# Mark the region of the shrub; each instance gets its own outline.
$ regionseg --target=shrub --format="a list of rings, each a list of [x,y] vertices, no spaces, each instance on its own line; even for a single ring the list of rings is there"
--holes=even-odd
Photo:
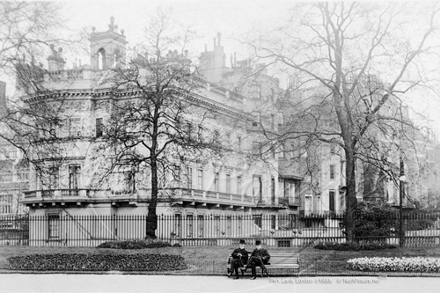
[[[428,258],[423,257],[399,258],[375,257],[371,258],[366,257],[362,258],[351,259],[347,261],[346,268],[351,270],[374,271],[397,271],[420,272],[440,272],[440,258],[426,257]]]
[[[183,257],[179,255],[143,254],[124,255],[112,254],[35,254],[33,255],[11,257],[7,259],[10,265],[11,269],[16,270],[70,271],[160,271],[181,270],[187,268]]]
[[[407,221],[406,228],[408,230],[422,230],[434,228],[433,226],[434,226],[435,221],[430,219],[409,219],[411,220]]]
[[[145,240],[138,240],[116,241],[111,241],[105,242],[99,245],[98,248],[102,248],[123,249],[136,249],[155,248],[166,247],[171,246],[169,242],[158,240],[152,239],[149,239]]]
[[[361,243],[355,242],[340,243],[330,242],[320,242],[314,246],[315,249],[326,250],[334,250],[347,251],[368,250],[372,250],[385,249],[394,248],[398,247],[396,245],[392,245],[381,242],[365,242]]]
[[[372,241],[378,241],[385,242],[386,238],[391,237],[395,237],[400,234],[397,210],[388,204],[369,202],[360,202],[357,206],[353,213],[354,227],[354,236],[357,241],[365,240]],[[346,225],[343,220],[340,225],[344,230]]]

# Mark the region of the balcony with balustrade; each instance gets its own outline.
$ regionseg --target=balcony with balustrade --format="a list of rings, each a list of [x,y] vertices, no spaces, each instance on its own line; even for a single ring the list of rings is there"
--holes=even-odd
[[[43,190],[37,190],[27,191],[23,192],[24,196],[20,203],[27,205],[36,206],[38,205],[41,206],[49,204],[65,203],[76,202],[80,202],[84,199],[90,198],[91,189],[45,189]]]
[[[119,190],[101,189],[90,189],[81,188],[77,189],[50,189],[25,191],[21,202],[30,207],[40,208],[51,206],[78,206],[87,205],[93,203],[105,203],[110,204],[115,207],[129,206],[133,207],[150,202],[151,198],[151,189],[142,189],[134,190],[123,189]],[[167,202],[174,206],[180,207],[209,208],[217,208],[237,210],[243,210],[253,208],[285,209],[285,206],[281,198],[260,198],[242,194],[233,194],[220,192],[191,189],[177,188],[175,189],[159,190],[158,198],[158,202]]]
[[[172,200],[173,205],[177,205],[185,207],[192,207],[190,206],[199,207],[199,206],[206,207],[211,207],[237,209],[243,209],[248,208],[255,207],[256,201],[254,197],[242,194],[234,194],[221,192],[200,190],[196,189],[179,189],[175,191],[175,195]]]
[[[47,190],[36,190],[24,192],[24,198],[21,203],[35,207],[39,206],[76,204],[79,205],[91,203],[110,203],[115,206],[135,206],[140,203],[148,203],[151,198],[151,189],[126,190],[122,189],[117,191],[108,189],[49,189]],[[258,200],[251,196],[193,189],[176,188],[174,189],[160,190],[158,196],[158,202],[170,202],[173,206],[194,207],[209,207],[228,208],[236,210],[241,209],[250,208],[263,205]],[[267,202],[263,203],[269,205],[274,205],[274,203]]]

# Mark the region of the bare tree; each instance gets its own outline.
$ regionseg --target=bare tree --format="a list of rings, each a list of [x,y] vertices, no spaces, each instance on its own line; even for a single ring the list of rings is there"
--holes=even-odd
[[[55,45],[77,43],[79,40],[70,40],[59,31],[64,28],[63,21],[60,17],[60,4],[52,2],[47,2],[3,1],[0,5],[0,65],[1,73],[14,74],[16,67],[16,63],[24,57],[29,61],[36,61],[45,56],[50,44],[57,44]]]
[[[8,81],[8,87],[15,86],[19,94],[13,97],[4,96],[2,101],[4,108],[0,116],[0,137],[21,150],[27,159],[36,165],[44,154],[54,154],[53,144],[49,141],[53,140],[53,136],[50,132],[60,120],[56,108],[48,104],[35,103],[33,97],[50,92],[43,87],[44,75],[46,71],[41,64],[37,64],[44,56],[50,44],[58,44],[63,41],[56,29],[63,28],[62,23],[58,13],[60,5],[49,2],[5,2],[0,2],[0,75],[3,79]],[[29,97],[26,99],[19,99],[19,95]]]
[[[47,88],[45,82],[48,76],[48,70],[43,67],[43,63],[48,55],[54,65],[51,71],[64,70],[65,60],[61,54],[63,49],[54,47],[65,45],[72,49],[82,47],[82,36],[69,36],[60,13],[61,4],[52,2],[29,2],[5,1],[0,3],[0,77],[8,82],[8,87],[15,86],[15,92],[13,96],[3,96],[3,108],[0,114],[0,137],[12,145],[21,150],[25,157],[37,170],[42,176],[49,172],[44,161],[62,153],[63,144],[59,142],[56,129],[62,127],[65,122],[62,112],[63,97],[57,97],[58,91]]]
[[[386,155],[377,156],[375,150],[380,148],[383,140],[400,144],[398,148],[403,149],[405,131],[402,127],[413,127],[412,123],[401,114],[401,97],[411,89],[426,82],[428,78],[424,72],[423,57],[433,53],[432,39],[437,25],[438,8],[436,6],[425,9],[425,18],[418,18],[419,22],[415,32],[413,21],[409,21],[411,11],[414,20],[418,6],[392,3],[384,5],[375,3],[355,3],[336,2],[332,3],[302,4],[297,6],[292,10],[292,17],[288,23],[265,38],[250,43],[258,57],[271,63],[275,62],[295,77],[296,82],[291,89],[288,99],[292,104],[292,109],[299,108],[302,112],[294,118],[294,122],[279,139],[296,139],[303,138],[304,143],[311,140],[341,146],[346,164],[346,201],[347,239],[354,240],[352,211],[356,208],[356,160],[363,160],[381,166],[386,162]]]
[[[137,46],[137,51],[144,53],[129,59],[126,66],[122,65],[114,69],[106,81],[113,84],[109,109],[110,115],[103,129],[103,136],[96,141],[97,146],[95,151],[106,155],[108,159],[104,160],[104,173],[100,174],[100,181],[105,178],[111,178],[112,174],[125,171],[125,180],[132,192],[136,190],[136,181],[147,173],[151,176],[151,194],[146,225],[146,237],[154,237],[157,226],[157,204],[164,194],[178,186],[164,185],[166,175],[171,175],[175,181],[181,181],[185,174],[182,165],[191,160],[201,162],[214,152],[219,153],[220,145],[218,134],[209,132],[209,127],[205,127],[205,121],[216,115],[212,110],[204,108],[199,99],[201,81],[197,76],[186,50],[190,36],[186,30],[174,31],[168,16],[159,13],[148,28],[147,41],[141,46]],[[178,51],[173,48],[179,47]]]

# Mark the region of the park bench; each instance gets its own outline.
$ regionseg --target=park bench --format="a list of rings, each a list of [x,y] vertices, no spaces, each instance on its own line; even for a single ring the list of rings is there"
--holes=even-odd
[[[269,273],[271,269],[293,269],[298,276],[299,272],[299,254],[295,253],[289,253],[269,252],[270,256],[269,263],[265,265]],[[227,269],[228,276],[233,274],[230,267],[232,256],[228,256]],[[249,267],[247,271],[251,271]],[[261,271],[261,267],[256,267],[259,268]],[[244,273],[242,270],[242,276]],[[249,257],[251,255],[249,252]]]

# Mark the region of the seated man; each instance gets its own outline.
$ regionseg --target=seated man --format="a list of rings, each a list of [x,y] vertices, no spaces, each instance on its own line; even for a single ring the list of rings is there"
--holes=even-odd
[[[234,279],[239,279],[238,270],[239,266],[241,269],[248,261],[248,253],[245,249],[245,242],[242,238],[239,242],[239,248],[237,248],[232,252],[231,257],[232,255],[231,265],[230,276],[235,270],[235,275]]]
[[[261,242],[260,240],[256,240],[256,248],[252,253],[246,266],[245,265],[245,270],[250,266],[251,266],[252,272],[252,276],[251,280],[257,279],[256,278],[256,266],[260,266],[262,268],[262,272],[266,274],[267,275],[268,274],[265,265],[266,263],[267,265],[270,258],[270,256],[267,250],[262,248],[261,246]]]

